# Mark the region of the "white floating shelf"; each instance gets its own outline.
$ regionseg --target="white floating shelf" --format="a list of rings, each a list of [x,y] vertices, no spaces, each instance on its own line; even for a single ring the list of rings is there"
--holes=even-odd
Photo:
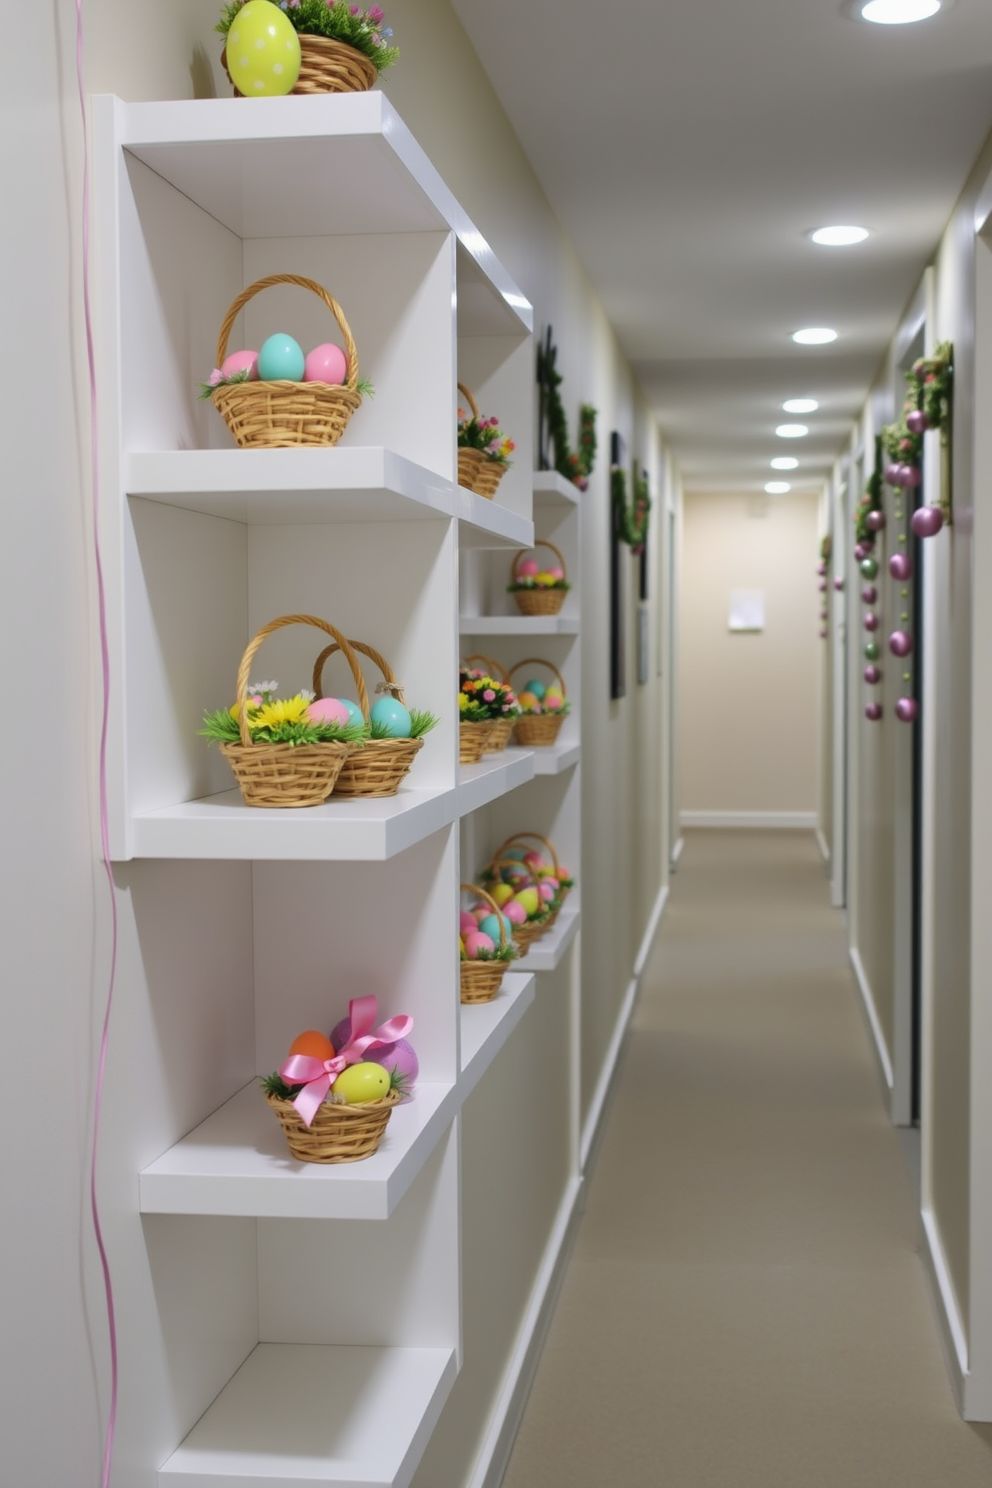
[[[418,789],[402,787],[395,797],[342,801],[307,808],[271,809],[247,807],[238,789],[136,815],[131,820],[131,857],[146,858],[249,860],[363,861],[388,859],[453,821],[459,808],[456,789]]]
[[[536,751],[516,748],[508,748],[498,753],[484,756],[477,765],[459,765],[458,815],[463,816],[483,806],[532,779],[536,771],[535,765]]]
[[[407,1488],[456,1376],[457,1364],[454,1349],[302,1345],[260,1342],[158,1473],[159,1484],[187,1488],[291,1488],[296,1485],[330,1484],[337,1488]]]
[[[546,747],[535,747],[534,752],[534,774],[539,776],[556,775],[578,764],[582,748],[578,740],[555,743],[555,745]]]
[[[300,1218],[386,1219],[392,1213],[453,1118],[460,1097],[454,1086],[417,1083],[413,1100],[394,1108],[378,1151],[361,1162],[325,1165],[299,1162],[291,1157],[280,1125],[264,1099],[257,1081],[252,1081],[139,1175],[139,1203],[142,1213],[158,1213]]]
[[[578,616],[560,614],[555,616],[530,616],[516,614],[501,616],[462,615],[459,622],[460,634],[472,636],[493,635],[517,636],[578,635],[580,630],[580,621]]]
[[[459,318],[461,334],[524,334],[533,328],[533,308],[506,272],[383,93],[374,91],[351,94],[232,100],[212,99],[127,103],[102,97],[97,104],[98,127],[106,127],[106,109],[112,109],[118,143],[240,238],[334,236],[345,228],[349,234],[408,233],[453,230],[469,292]],[[486,289],[484,307],[479,304],[479,287]]]
[[[562,910],[552,929],[539,940],[533,943],[526,956],[514,963],[521,972],[553,971],[558,966],[579,928],[580,914],[578,906],[573,906],[569,899]]]
[[[504,976],[500,992],[488,1003],[460,1006],[461,1073],[460,1087],[463,1097],[472,1089],[495,1058],[534,1001],[535,983],[533,975],[509,972]]]
[[[533,473],[533,496],[535,505],[546,508],[555,507],[575,507],[581,500],[583,494],[578,487],[555,471],[538,471]]]

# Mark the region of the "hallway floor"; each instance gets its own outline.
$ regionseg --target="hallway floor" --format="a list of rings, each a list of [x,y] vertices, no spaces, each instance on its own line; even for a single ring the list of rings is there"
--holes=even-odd
[[[964,1424],[955,1408],[917,1246],[915,1201],[898,1137],[887,1120],[846,954],[843,916],[830,908],[825,874],[812,835],[790,832],[690,832],[642,992],[574,1252],[503,1488],[966,1488],[992,1485],[992,1427]]]

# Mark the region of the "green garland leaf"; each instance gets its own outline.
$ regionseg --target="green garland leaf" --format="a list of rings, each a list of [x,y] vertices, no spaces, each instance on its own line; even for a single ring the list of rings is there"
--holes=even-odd
[[[622,541],[628,544],[635,553],[641,553],[647,542],[651,504],[647,480],[637,474],[635,468],[632,473],[633,506],[628,506],[626,474],[622,467],[614,465],[611,469],[611,496],[615,513],[617,531]]]

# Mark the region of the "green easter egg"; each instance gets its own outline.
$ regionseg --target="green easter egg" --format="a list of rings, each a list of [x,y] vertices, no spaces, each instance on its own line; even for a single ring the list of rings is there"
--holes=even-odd
[[[248,0],[235,17],[226,37],[226,64],[233,83],[242,95],[248,97],[282,96],[291,93],[298,80],[301,63],[301,50],[299,36],[283,11],[269,0]]]

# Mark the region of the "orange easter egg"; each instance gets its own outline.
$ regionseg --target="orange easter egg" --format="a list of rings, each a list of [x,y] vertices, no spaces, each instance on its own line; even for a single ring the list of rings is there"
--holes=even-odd
[[[334,1058],[336,1052],[330,1040],[322,1033],[316,1030],[308,1030],[298,1036],[290,1046],[289,1054],[308,1056],[322,1061]]]

